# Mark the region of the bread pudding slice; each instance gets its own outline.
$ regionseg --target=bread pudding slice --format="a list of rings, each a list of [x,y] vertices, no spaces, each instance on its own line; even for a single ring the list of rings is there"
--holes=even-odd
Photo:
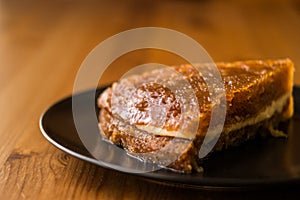
[[[171,71],[164,69],[157,69],[122,79],[105,90],[98,99],[98,105],[100,109],[99,124],[101,134],[113,143],[122,147],[130,154],[148,162],[152,162],[182,172],[202,171],[201,163],[206,159],[199,157],[199,152],[207,133],[211,121],[212,109],[217,103],[211,101],[210,92],[204,78],[201,75],[201,71],[210,70],[210,65],[183,65],[170,67]],[[256,60],[215,63],[224,83],[226,112],[225,120],[218,139],[211,152],[222,150],[232,146],[236,146],[259,135],[286,136],[284,132],[278,130],[279,123],[288,120],[293,114],[293,99],[292,94],[294,66],[291,60],[287,59],[277,60]],[[176,83],[181,84],[183,79],[189,84],[197,100],[189,103],[197,103],[196,111],[199,123],[195,133],[182,132],[180,128],[183,117],[183,102],[179,100],[173,90],[156,81],[163,80],[176,87]],[[180,73],[180,80],[174,75]],[[179,93],[183,91],[182,87],[178,87]],[[162,123],[152,123],[158,120]],[[124,105],[118,107],[118,103]],[[126,110],[122,110],[126,104]],[[212,125],[217,127],[218,123]],[[193,115],[192,112],[186,115]]]

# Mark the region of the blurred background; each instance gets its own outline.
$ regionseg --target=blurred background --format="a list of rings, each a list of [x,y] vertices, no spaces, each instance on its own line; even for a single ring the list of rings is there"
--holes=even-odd
[[[42,81],[49,82],[54,82],[52,88],[58,88],[65,87],[67,92],[71,91],[73,80],[80,65],[89,52],[98,44],[109,37],[122,31],[138,27],[151,26],[165,27],[179,31],[191,37],[200,43],[208,52],[215,61],[230,61],[248,59],[291,58],[297,67],[300,63],[299,49],[300,43],[300,0],[230,0],[226,1],[216,0],[190,0],[186,1],[180,0],[130,0],[116,1],[76,0],[52,0],[44,1],[26,0],[22,1],[16,0],[2,1],[0,3],[0,64],[1,86],[6,85],[18,74],[25,76],[34,74],[39,81],[39,85],[34,87],[43,87]],[[121,57],[112,64],[100,80],[100,84],[109,83],[117,79],[130,68],[144,63],[155,62],[172,65],[184,62],[181,58],[170,53],[156,50],[138,50]],[[300,78],[300,69],[295,72]],[[300,80],[295,80],[296,84],[300,84]],[[23,84],[27,84],[25,78]]]

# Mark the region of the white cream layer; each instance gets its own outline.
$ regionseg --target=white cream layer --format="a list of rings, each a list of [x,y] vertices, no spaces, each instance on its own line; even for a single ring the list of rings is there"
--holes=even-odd
[[[256,117],[249,118],[241,122],[238,122],[234,124],[229,127],[224,128],[224,132],[227,133],[240,129],[244,127],[256,124],[263,121],[271,118],[276,112],[280,113],[282,112],[284,107],[292,94],[288,93],[273,101],[269,107],[268,105],[264,111],[259,113]]]
[[[243,121],[239,122],[236,123],[226,127],[224,127],[223,132],[223,134],[228,134],[228,133],[233,131],[238,130],[244,127],[253,125],[268,119],[272,117],[276,112],[281,113],[284,107],[289,99],[291,95],[290,93],[287,93],[271,103],[271,105],[267,106],[265,110],[264,111],[259,113],[256,117],[249,118]],[[191,139],[196,135],[192,134],[194,135],[189,134],[189,135],[183,133],[179,131],[169,131],[165,129],[162,128],[149,125],[137,125],[137,129],[138,128],[154,135],[167,136],[182,138]],[[218,133],[213,133],[216,131],[212,131],[209,135],[208,137],[214,138],[214,136]],[[217,130],[220,130],[220,127],[218,127]]]

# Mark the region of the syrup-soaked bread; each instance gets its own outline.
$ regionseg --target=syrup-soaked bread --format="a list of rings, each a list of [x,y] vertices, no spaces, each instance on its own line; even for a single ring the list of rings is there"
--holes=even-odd
[[[199,71],[208,70],[210,65],[194,65],[197,69],[190,65],[171,66],[172,70],[158,69],[123,79],[105,90],[98,99],[98,105],[101,109],[99,117],[99,125],[101,134],[112,142],[122,147],[129,153],[147,161],[154,162],[182,172],[202,171],[201,164],[204,159],[199,159],[199,151],[207,132],[211,118],[213,105],[208,87]],[[293,105],[292,92],[294,65],[288,58],[279,60],[255,60],[226,63],[215,63],[224,81],[226,112],[226,119],[220,136],[212,151],[218,151],[232,146],[236,146],[254,137],[259,134],[263,135],[284,136],[285,134],[278,130],[279,123],[289,119],[293,114]],[[197,113],[199,113],[199,125],[192,138],[188,133],[179,132],[183,115],[182,110],[184,102],[178,100],[173,90],[155,81],[160,80],[167,81],[176,88],[176,83],[182,83],[182,79],[189,83],[197,101]],[[165,117],[162,124],[150,123],[154,113],[158,113],[157,109],[164,111]],[[130,110],[124,113],[116,103],[129,105]],[[184,90],[179,86],[176,90]],[[213,88],[217,90],[221,88]]]

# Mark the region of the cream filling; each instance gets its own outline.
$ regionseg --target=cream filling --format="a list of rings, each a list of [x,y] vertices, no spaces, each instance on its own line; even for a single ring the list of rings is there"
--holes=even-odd
[[[224,126],[223,133],[223,134],[227,134],[230,132],[240,129],[244,127],[253,125],[268,119],[270,118],[277,112],[281,113],[286,103],[289,99],[291,95],[290,93],[287,93],[276,100],[275,100],[268,106],[266,108],[263,112],[261,112],[255,117],[249,118],[241,122],[238,122],[229,126],[225,127]],[[141,130],[145,131],[154,135],[175,137],[188,139],[192,139],[196,134],[190,134],[184,133],[180,131],[169,131],[165,129],[162,128],[149,125],[137,125],[135,126]],[[215,136],[219,135],[218,133],[222,128],[218,127],[214,127],[216,128],[206,135],[206,137],[209,137],[208,140],[212,140]],[[280,136],[284,135],[281,132],[277,131],[273,131],[271,132],[275,134],[274,136]]]
[[[191,139],[196,135],[196,131],[194,135],[190,134],[186,134],[180,131],[169,131],[165,129],[162,128],[149,125],[136,125],[137,128],[141,130],[146,131],[148,133],[155,135],[164,136],[168,136],[180,138]]]
[[[225,127],[224,129],[224,133],[228,133],[242,128],[248,126],[253,125],[268,119],[272,117],[276,112],[280,113],[282,112],[284,107],[289,99],[291,95],[290,93],[286,93],[286,94],[282,96],[276,100],[273,101],[269,107],[268,105],[264,111],[259,113],[256,117],[249,118],[241,122],[238,122],[234,124],[229,127]]]

